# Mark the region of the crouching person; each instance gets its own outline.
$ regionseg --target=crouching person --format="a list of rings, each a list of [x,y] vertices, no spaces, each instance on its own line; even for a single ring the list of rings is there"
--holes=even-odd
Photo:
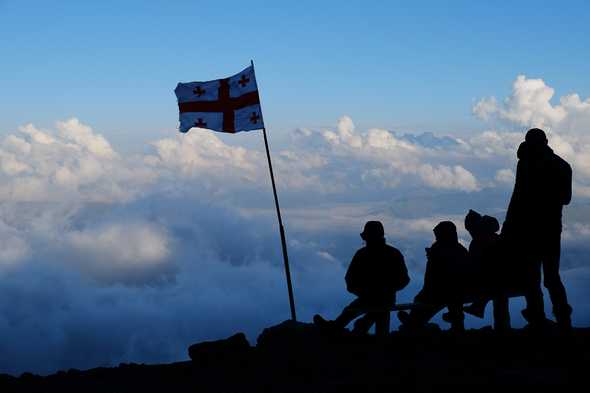
[[[449,311],[443,317],[446,321],[451,323],[451,329],[457,331],[464,331],[464,324],[463,303],[465,295],[465,277],[469,268],[468,252],[458,241],[456,227],[451,221],[442,221],[434,229],[435,241],[430,248],[426,248],[427,261],[423,287],[414,299],[415,307],[410,312],[400,311],[398,317],[402,323],[404,328],[413,328],[425,326],[433,316],[446,307]]]
[[[396,300],[396,292],[404,288],[410,281],[403,256],[400,251],[390,245],[386,244],[383,225],[378,221],[368,221],[360,235],[367,245],[358,250],[350,263],[345,279],[348,291],[357,296],[342,312],[334,321],[327,321],[318,315],[314,316],[314,321],[317,325],[343,329],[352,321],[358,318],[354,325],[353,333],[367,333],[374,323],[376,335],[383,336],[389,334],[390,311]]]

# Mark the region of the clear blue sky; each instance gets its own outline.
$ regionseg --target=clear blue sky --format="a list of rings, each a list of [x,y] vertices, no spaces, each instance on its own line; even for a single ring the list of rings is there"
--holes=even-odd
[[[264,1],[4,1],[0,0],[0,133],[5,133],[28,121],[48,127],[58,120],[75,115],[117,143],[128,144],[138,139],[142,142],[176,130],[177,110],[173,89],[178,81],[213,79],[233,74],[255,59],[267,125],[279,133],[293,128],[332,125],[341,114],[348,114],[362,127],[377,126],[420,131],[461,132],[481,125],[470,116],[472,100],[489,95],[505,96],[517,74],[544,78],[560,95],[576,91],[586,98],[590,93],[588,38],[590,34],[590,5],[584,1],[551,2],[513,1],[463,1],[441,2],[373,1]]]

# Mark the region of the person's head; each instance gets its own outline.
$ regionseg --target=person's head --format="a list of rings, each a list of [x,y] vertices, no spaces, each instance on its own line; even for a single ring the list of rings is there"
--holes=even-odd
[[[434,227],[433,231],[437,242],[444,243],[458,243],[458,237],[456,227],[454,223],[450,221],[442,221]]]
[[[544,146],[548,144],[548,141],[546,135],[544,131],[538,128],[532,128],[527,132],[525,137],[525,141],[528,145],[536,147],[537,146]]]
[[[481,220],[481,225],[482,231],[486,234],[493,234],[500,230],[500,226],[498,220],[494,217],[486,215],[484,215]]]
[[[370,244],[385,243],[384,231],[384,227],[380,221],[368,221],[365,225],[362,233],[360,233],[361,238],[369,245]]]
[[[531,128],[527,133],[525,137],[525,141],[521,143],[518,149],[517,153],[518,159],[527,159],[542,156],[550,150],[548,146],[548,140],[544,131],[540,129],[536,128]]]
[[[482,216],[475,211],[470,209],[468,213],[465,217],[464,224],[465,228],[470,234],[473,238],[477,236],[481,231]]]

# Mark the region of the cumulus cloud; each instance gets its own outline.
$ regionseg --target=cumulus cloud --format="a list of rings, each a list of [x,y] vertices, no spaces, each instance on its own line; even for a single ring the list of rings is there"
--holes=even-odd
[[[495,178],[497,182],[507,184],[514,184],[515,178],[515,173],[510,169],[504,168],[506,169],[501,169],[496,172]]]
[[[246,148],[213,133],[199,130],[150,142],[147,153],[130,155],[120,153],[106,138],[76,118],[58,122],[52,131],[28,124],[0,140],[0,334],[8,344],[0,346],[0,372],[48,372],[61,368],[110,365],[125,361],[152,362],[176,361],[186,357],[186,346],[198,340],[219,338],[243,329],[253,339],[260,329],[289,317],[281,255],[265,154],[261,148]],[[291,144],[273,147],[273,159],[282,204],[299,314],[305,321],[318,311],[332,318],[350,298],[343,285],[344,271],[354,251],[363,244],[358,234],[366,220],[377,219],[384,223],[388,240],[401,249],[411,270],[412,286],[400,293],[400,301],[410,301],[419,287],[424,267],[424,247],[432,243],[432,228],[441,220],[455,221],[462,239],[469,239],[461,224],[469,207],[502,219],[514,177],[516,149],[524,134],[493,129],[461,138],[431,134],[409,134],[379,128],[357,130],[351,117],[343,116],[332,128],[295,130]],[[550,104],[552,89],[522,77],[510,100],[489,99],[473,110],[483,118],[499,117],[516,125],[528,120],[559,124],[549,133],[552,146],[573,164],[578,192],[590,196],[588,141],[576,125],[584,123],[587,103],[573,95],[561,101],[562,110]],[[566,269],[580,269],[579,255],[587,255],[586,210],[575,202],[565,228],[564,265]],[[40,352],[50,354],[41,360]]]
[[[473,111],[475,114],[485,120],[495,116],[524,126],[533,127],[542,127],[554,125],[564,120],[568,113],[567,108],[562,105],[553,106],[550,101],[555,93],[554,89],[546,85],[542,79],[532,79],[528,78],[524,75],[519,75],[513,83],[511,96],[507,97],[502,104],[499,105],[495,97],[486,98],[481,100],[474,106]]]
[[[148,223],[114,223],[104,227],[69,231],[65,237],[65,245],[72,254],[72,259],[76,260],[77,264],[76,268],[91,273],[92,277],[101,281],[114,282],[120,281],[126,283],[143,283],[150,282],[150,276],[154,276],[156,280],[161,279],[173,267],[168,259],[170,255],[170,239],[164,230]]]
[[[495,97],[484,98],[474,105],[473,110],[474,114],[484,120],[496,118],[508,123],[529,128],[536,127],[544,128],[547,132],[550,146],[560,155],[573,165],[575,181],[574,190],[577,196],[584,197],[588,195],[587,190],[590,183],[590,136],[586,131],[590,126],[590,98],[582,99],[578,94],[574,93],[560,97],[558,105],[552,102],[555,95],[555,90],[546,84],[544,80],[528,78],[524,75],[519,75],[513,83],[511,95],[505,98],[500,104]],[[474,140],[477,144],[487,145],[489,153],[514,150],[518,142],[516,134],[507,133],[488,132],[483,135],[484,139],[480,141]],[[503,148],[503,143],[507,149]]]
[[[469,192],[479,190],[479,185],[477,179],[471,172],[460,164],[456,162],[449,165],[443,161],[452,159],[451,155],[432,148],[427,147],[417,142],[426,139],[401,137],[390,131],[383,129],[371,129],[364,133],[358,133],[351,118],[344,115],[339,121],[335,130],[323,130],[319,132],[325,144],[322,149],[326,155],[342,163],[348,167],[354,166],[361,169],[360,179],[376,181],[386,188],[395,188],[405,181],[410,182],[416,179],[420,179],[423,185],[437,189],[454,189]],[[313,132],[307,131],[303,138],[300,133],[298,142],[303,144],[307,138],[313,139]],[[351,170],[347,173],[356,174],[357,170]],[[448,138],[443,141],[448,145]]]
[[[77,118],[73,118],[66,121],[57,123],[57,128],[60,132],[61,137],[74,143],[78,147],[86,149],[92,154],[100,157],[109,158],[114,158],[116,155],[108,141],[101,135],[96,135],[89,126],[82,124]]]
[[[224,143],[211,132],[194,132],[186,135],[180,135],[175,138],[162,139],[152,143],[157,152],[156,156],[147,157],[149,163],[162,166],[188,175],[195,176],[203,174],[216,174],[223,177],[234,176],[240,176],[250,180],[256,179],[259,163],[264,163],[264,157],[258,152],[239,147],[230,146]]]
[[[0,223],[0,270],[2,270],[13,265],[14,265],[30,256],[31,251],[28,243],[17,230],[1,222]]]
[[[8,135],[0,144],[0,165],[2,169],[0,191],[0,201],[60,201],[67,200],[102,201],[123,200],[131,198],[141,187],[152,180],[154,173],[143,165],[119,157],[104,137],[94,134],[90,127],[83,125],[76,118],[63,122],[58,122],[57,128],[61,131],[57,134],[38,129],[34,125],[29,124],[20,128],[21,135]]]

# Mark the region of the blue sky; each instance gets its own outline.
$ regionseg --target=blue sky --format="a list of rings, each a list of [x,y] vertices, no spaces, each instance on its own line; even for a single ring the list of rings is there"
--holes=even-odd
[[[286,231],[299,318],[307,322],[318,312],[332,319],[351,298],[342,280],[351,257],[363,243],[358,235],[367,219],[383,221],[388,241],[403,251],[412,281],[398,296],[401,302],[411,301],[421,286],[425,263],[424,248],[432,243],[432,228],[443,219],[455,221],[463,244],[470,243],[462,221],[469,208],[503,219],[514,181],[517,149],[528,127],[546,128],[550,146],[574,168],[574,199],[564,211],[562,271],[578,327],[590,325],[590,144],[589,7],[586,2],[500,2],[468,1],[438,2],[344,2],[52,1],[0,1],[0,373],[49,372],[61,369],[116,365],[122,362],[170,362],[186,359],[187,345],[244,331],[253,342],[262,329],[289,318],[280,244],[261,132],[228,135],[201,130],[178,134],[178,111],[174,90],[177,82],[228,77],[255,62]],[[525,325],[519,313],[523,299],[511,302],[514,327]],[[468,317],[467,326],[476,327],[491,323],[490,308],[484,320]]]
[[[178,81],[213,79],[234,73],[255,59],[267,123],[277,134],[296,127],[327,126],[344,113],[353,117],[359,125],[445,133],[466,132],[483,126],[471,116],[471,102],[485,95],[506,95],[510,82],[518,73],[545,79],[562,95],[575,90],[585,97],[590,91],[590,78],[585,70],[590,59],[585,40],[589,33],[590,8],[584,1],[552,2],[490,2],[454,1],[449,4],[438,2],[335,2],[329,1],[265,2],[147,1],[55,2],[33,1],[0,1],[0,52],[2,56],[0,80],[0,130],[5,133],[28,121],[43,125],[72,116],[80,117],[128,149],[136,139],[144,140],[174,131],[177,116],[173,89]]]

